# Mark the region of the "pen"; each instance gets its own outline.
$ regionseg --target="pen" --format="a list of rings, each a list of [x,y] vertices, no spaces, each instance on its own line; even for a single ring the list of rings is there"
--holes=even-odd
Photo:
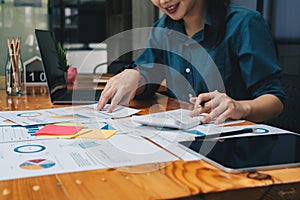
[[[223,132],[215,134],[208,135],[204,136],[199,136],[195,137],[195,140],[208,139],[216,138],[220,137],[231,136],[247,133],[251,133],[256,131],[255,130],[254,128],[244,128],[244,129],[232,131],[227,132]]]

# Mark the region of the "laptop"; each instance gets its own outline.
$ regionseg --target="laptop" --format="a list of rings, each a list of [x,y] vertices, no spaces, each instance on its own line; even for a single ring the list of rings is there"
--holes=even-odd
[[[47,82],[48,89],[50,96],[52,104],[86,104],[95,103],[99,100],[102,90],[90,89],[71,89],[73,90],[68,89],[65,76],[65,72],[59,67],[59,59],[57,51],[58,46],[53,32],[48,30],[40,30],[36,29],[35,32],[36,37],[41,56],[44,70]]]

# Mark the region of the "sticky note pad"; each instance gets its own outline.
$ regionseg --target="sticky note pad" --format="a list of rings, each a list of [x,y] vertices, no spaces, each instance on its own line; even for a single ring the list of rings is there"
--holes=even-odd
[[[36,132],[35,135],[38,136],[50,135],[57,136],[69,135],[73,135],[80,131],[82,128],[83,130],[83,126],[64,126],[49,124],[44,127]]]

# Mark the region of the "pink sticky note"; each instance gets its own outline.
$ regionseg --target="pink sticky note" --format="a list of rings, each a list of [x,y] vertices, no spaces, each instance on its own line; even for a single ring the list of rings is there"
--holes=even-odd
[[[35,133],[36,136],[41,135],[60,135],[58,136],[65,135],[71,135],[75,134],[83,128],[82,126],[65,126],[55,125],[49,124],[51,125],[46,125],[46,126],[39,130]]]

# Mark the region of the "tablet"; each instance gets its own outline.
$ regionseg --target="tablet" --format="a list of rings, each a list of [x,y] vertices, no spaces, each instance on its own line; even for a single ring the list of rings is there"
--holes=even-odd
[[[214,165],[227,172],[235,173],[251,171],[293,167],[300,166],[300,137],[298,134],[290,133],[282,133],[278,134],[273,134],[254,136],[237,137],[224,139],[220,138],[178,142],[181,144],[204,156],[204,160]]]

